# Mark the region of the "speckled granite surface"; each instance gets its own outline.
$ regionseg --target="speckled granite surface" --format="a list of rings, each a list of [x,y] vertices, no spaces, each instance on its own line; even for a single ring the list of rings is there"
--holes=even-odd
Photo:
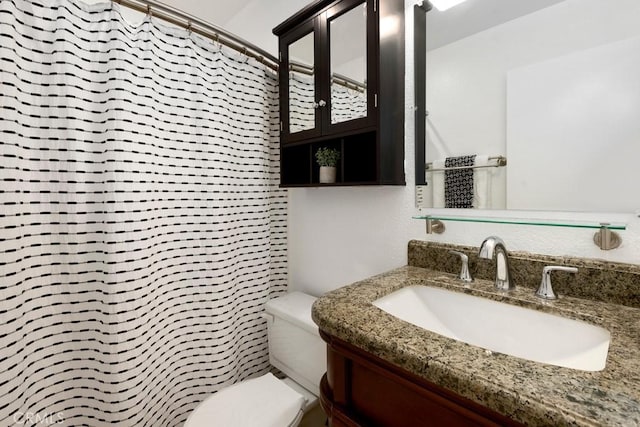
[[[507,295],[494,290],[492,280],[477,279],[469,290],[450,273],[412,266],[406,266],[333,291],[318,299],[314,305],[312,317],[321,329],[402,368],[525,424],[535,426],[640,426],[640,308],[567,297],[551,302],[542,302],[533,296],[531,289],[522,286]],[[489,354],[483,349],[441,336],[395,318],[371,304],[374,300],[403,287],[417,284],[442,287],[578,319],[604,327],[612,333],[606,369],[599,372],[586,372],[534,362],[497,353]]]
[[[560,271],[552,273],[553,289],[557,294],[625,305],[640,308],[640,265],[617,263],[597,260],[534,254],[523,252],[508,252],[514,280],[517,286],[530,288],[534,290],[539,286],[543,267],[547,265],[560,265],[577,267],[579,271],[575,274]],[[495,276],[495,263],[487,260],[478,260],[477,253],[479,248],[413,240],[408,244],[408,265],[433,269],[458,274],[460,267],[459,257],[449,253],[449,249],[466,253],[469,257],[470,270],[474,278],[493,280]]]

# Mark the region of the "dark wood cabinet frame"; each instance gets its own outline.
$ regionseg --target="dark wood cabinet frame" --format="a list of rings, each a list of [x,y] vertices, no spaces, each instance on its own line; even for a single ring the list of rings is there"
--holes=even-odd
[[[360,185],[405,185],[404,164],[404,61],[404,0],[320,0],[312,3],[272,30],[279,38],[280,59],[279,70],[279,85],[281,128],[281,187]],[[330,76],[329,21],[366,2],[367,6],[367,117],[332,124],[330,118]],[[323,99],[329,104],[315,118],[315,128],[289,134],[289,67],[288,46],[314,30],[314,56],[316,101]],[[333,147],[342,151],[336,184],[318,184],[318,168],[314,156],[318,148],[325,146]],[[380,23],[382,19],[391,19],[398,23],[398,32],[390,36],[380,37]]]
[[[320,335],[327,344],[327,372],[320,384],[320,404],[327,415],[330,427],[389,426],[393,427],[442,426],[452,427],[461,426],[523,426],[520,423],[402,369],[346,342],[320,331]]]

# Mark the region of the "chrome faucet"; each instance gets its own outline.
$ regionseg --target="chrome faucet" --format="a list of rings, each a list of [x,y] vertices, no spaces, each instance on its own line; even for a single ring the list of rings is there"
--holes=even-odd
[[[515,289],[515,285],[511,279],[511,270],[508,255],[504,241],[500,238],[496,236],[489,236],[482,243],[479,250],[478,257],[482,259],[496,259],[496,265],[495,288],[505,291]]]
[[[545,266],[543,269],[541,284],[535,294],[539,298],[550,300],[554,300],[558,298],[553,290],[551,280],[551,271],[563,271],[572,273],[576,273],[578,269],[574,267],[560,266],[551,265],[553,266]]]

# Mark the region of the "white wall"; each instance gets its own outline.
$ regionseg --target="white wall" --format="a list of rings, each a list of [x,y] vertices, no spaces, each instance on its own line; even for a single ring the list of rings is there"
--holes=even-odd
[[[316,295],[396,267],[407,264],[407,244],[410,239],[423,237],[424,222],[410,218],[416,213],[414,206],[414,167],[413,90],[412,59],[409,57],[406,95],[408,123],[405,132],[406,178],[407,186],[398,187],[394,186],[296,189],[289,189],[289,230],[288,235],[289,271],[289,282],[292,290],[301,290]],[[277,0],[271,1],[257,0],[249,1],[239,14],[224,22],[219,22],[216,16],[214,2],[182,2],[178,0],[165,0],[166,4],[221,26],[240,37],[265,49],[275,55],[277,51],[277,39],[271,32],[272,28],[306,5],[311,0]],[[126,12],[125,16],[132,22],[140,21],[142,15]],[[412,18],[408,18],[408,34],[412,34]],[[408,39],[407,52],[412,52],[412,40]],[[414,2],[405,0],[410,13]]]
[[[622,247],[611,251],[602,251],[592,242],[594,231],[587,229],[489,224],[445,221],[446,231],[440,235],[425,235],[423,221],[411,219],[417,213],[453,214],[462,212],[438,210],[417,210],[414,206],[413,171],[414,137],[413,111],[412,39],[407,37],[407,78],[406,82],[407,116],[406,137],[407,187],[293,189],[289,191],[289,284],[292,289],[305,291],[317,295],[392,268],[406,264],[406,247],[409,239],[417,239],[474,246],[478,246],[489,235],[496,234],[502,237],[510,250],[524,251],[554,255],[566,255],[640,264],[640,220],[631,214],[607,215],[594,215],[587,213],[529,212],[484,212],[487,216],[508,218],[531,217],[595,221],[609,220],[628,224],[628,230],[619,232],[623,239]],[[406,0],[408,33],[412,34],[412,1]]]
[[[640,220],[630,215],[622,215],[621,219],[629,224],[628,230],[620,233],[624,240],[622,248],[606,252],[600,250],[591,241],[593,232],[589,230],[464,223],[446,222],[446,232],[441,235],[425,235],[424,222],[410,218],[417,213],[439,213],[432,210],[417,211],[414,207],[414,172],[413,81],[412,40],[408,36],[407,49],[408,54],[406,88],[407,112],[406,139],[407,187],[374,187],[299,189],[289,190],[289,285],[292,290],[302,290],[317,295],[378,273],[406,264],[407,243],[411,238],[467,245],[478,246],[487,235],[497,234],[505,240],[509,249],[556,255],[571,255],[640,264]],[[230,29],[249,41],[277,45],[277,38],[271,34],[272,23],[265,22],[266,15],[255,14],[253,10],[260,5],[244,9],[251,14],[236,17],[236,24]],[[212,16],[215,6],[200,2],[197,9],[186,12],[199,16]],[[405,0],[408,14],[406,18],[408,34],[412,34],[412,0]],[[250,3],[261,3],[270,10],[279,10],[279,3],[258,0]],[[532,213],[486,213],[493,216],[524,216]],[[543,217],[560,215],[552,212],[538,212]],[[179,7],[178,0],[171,0]],[[281,2],[290,4],[292,0]]]
[[[516,68],[538,63],[587,49],[640,35],[640,2],[633,0],[615,0],[605,8],[601,0],[566,0],[566,1],[510,21],[437,49],[429,51],[427,57],[427,130],[428,134],[427,161],[452,156],[474,154],[507,155],[507,73]],[[504,191],[518,180],[508,176],[505,184],[496,181],[493,197],[504,206],[504,196],[498,197],[498,191]],[[528,209],[530,205],[513,206],[513,201],[506,197],[508,207]],[[584,190],[591,196],[588,185],[573,190]],[[517,167],[508,167],[508,173],[517,173]],[[588,158],[580,161],[591,163],[598,159]],[[600,130],[608,130],[604,119]],[[575,210],[589,210],[588,205],[583,208],[575,206]],[[543,144],[551,138],[536,142]]]
[[[277,57],[278,47],[278,38],[272,34],[272,29],[290,16],[306,6],[311,1],[307,0],[252,0],[247,2],[246,7],[237,15],[224,24],[224,28],[250,42],[270,52]],[[215,11],[215,5],[211,6]],[[178,2],[181,0],[173,0],[172,1]]]
[[[637,166],[640,158],[640,121],[637,116],[640,109],[640,37],[633,37],[512,70],[507,75],[507,155],[509,162],[507,169],[507,204],[508,208],[529,209],[581,210],[607,212],[613,211],[632,212],[640,208],[640,192],[637,187],[640,180],[640,170]]]
[[[317,295],[399,266],[406,265],[407,242],[412,239],[418,239],[474,246],[478,247],[485,237],[496,233],[505,240],[509,249],[555,255],[569,255],[640,264],[640,221],[632,215],[607,216],[607,219],[622,221],[629,224],[628,230],[620,232],[624,240],[621,248],[611,251],[602,251],[592,243],[593,230],[507,225],[477,224],[446,221],[446,232],[441,235],[425,235],[424,221],[412,219],[412,215],[439,211],[415,209],[414,191],[413,54],[412,36],[413,1],[405,0],[407,32],[406,122],[405,131],[406,187],[374,187],[289,189],[289,222],[288,241],[290,289],[304,291]],[[232,30],[241,37],[255,43],[260,40],[271,41],[274,47],[278,40],[270,32],[272,25],[263,23],[267,16],[252,14],[236,16]],[[570,218],[582,217],[598,221],[602,217],[585,214],[570,214],[551,212],[488,212],[487,215],[512,217],[531,216]],[[279,3],[263,2],[273,10],[279,9]],[[258,8],[258,3],[242,12]],[[280,0],[290,4],[293,0]],[[261,28],[255,20],[262,21]],[[600,13],[608,13],[605,8]]]
[[[572,256],[636,264],[640,264],[640,218],[633,214],[613,214],[546,211],[482,211],[483,217],[513,219],[541,219],[597,223],[601,221],[626,224],[626,230],[618,232],[623,239],[623,243],[619,248],[608,251],[600,250],[593,242],[594,230],[581,228],[530,226],[445,221],[446,231],[440,235],[428,235],[424,240],[439,242],[474,246],[478,247],[484,238],[490,235],[497,235],[503,238],[509,250],[520,251],[560,256]],[[423,214],[448,216],[471,214],[458,209],[422,209]]]
[[[496,29],[485,31],[429,53],[428,68],[427,107],[430,113],[427,125],[436,158],[473,152],[477,143],[482,141],[489,147],[484,150],[486,154],[504,154],[506,137],[505,76],[506,70],[563,55],[578,49],[583,49],[633,37],[639,33],[640,3],[633,0],[617,0],[605,9],[599,0],[566,0],[565,2],[520,19],[511,21]],[[505,240],[509,249],[556,255],[567,255],[640,264],[640,221],[634,213],[620,214],[604,214],[540,211],[481,211],[482,215],[490,217],[521,218],[535,217],[552,219],[617,222],[627,223],[628,229],[619,233],[624,241],[620,248],[610,251],[602,251],[592,243],[593,230],[568,228],[462,223],[447,221],[445,234],[426,236],[428,240],[476,246],[488,235],[497,234]],[[469,215],[474,212],[455,210],[424,209],[423,213],[439,215]],[[542,27],[537,23],[543,19],[548,23]],[[544,166],[538,172],[544,174]],[[495,99],[499,102],[488,102]]]
[[[289,189],[288,243],[289,265],[289,285],[291,289],[303,291],[317,295],[394,268],[407,264],[407,244],[409,240],[424,237],[424,223],[411,217],[416,213],[414,198],[415,187],[414,182],[413,63],[412,14],[406,18],[408,37],[406,48],[408,59],[406,64],[407,82],[405,93],[406,104],[405,149],[406,166],[405,170],[407,186],[358,187],[294,189]],[[413,1],[405,0],[408,13],[412,13]]]

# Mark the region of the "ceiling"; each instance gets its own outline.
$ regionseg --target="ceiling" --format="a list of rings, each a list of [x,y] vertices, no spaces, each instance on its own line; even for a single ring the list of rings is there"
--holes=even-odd
[[[564,1],[565,0],[468,0],[441,13],[435,7],[427,13],[427,50],[431,50],[445,45],[522,16]]]
[[[199,0],[163,0],[166,4],[219,26],[275,55],[277,51],[277,38],[270,32],[274,27],[314,0],[218,0],[206,2]],[[434,8],[427,14],[427,50],[434,49],[519,17],[564,1],[565,0],[468,0],[442,13]]]
[[[309,4],[313,0],[215,0],[211,1],[193,0],[160,0],[165,4],[220,27],[276,56],[278,49],[278,39],[272,32],[273,28]]]
[[[235,17],[240,14],[245,7],[253,1],[227,0],[216,0],[209,2],[204,2],[201,0],[161,0],[162,3],[214,24],[219,27],[225,28],[225,25]]]
[[[277,55],[277,38],[270,30],[314,0],[217,0],[213,1],[191,0],[162,0],[163,3],[218,26],[263,49],[275,56]],[[427,50],[434,49],[508,21],[566,0],[468,0],[442,13],[434,8],[427,14]],[[104,0],[83,0],[89,2],[96,2]]]

